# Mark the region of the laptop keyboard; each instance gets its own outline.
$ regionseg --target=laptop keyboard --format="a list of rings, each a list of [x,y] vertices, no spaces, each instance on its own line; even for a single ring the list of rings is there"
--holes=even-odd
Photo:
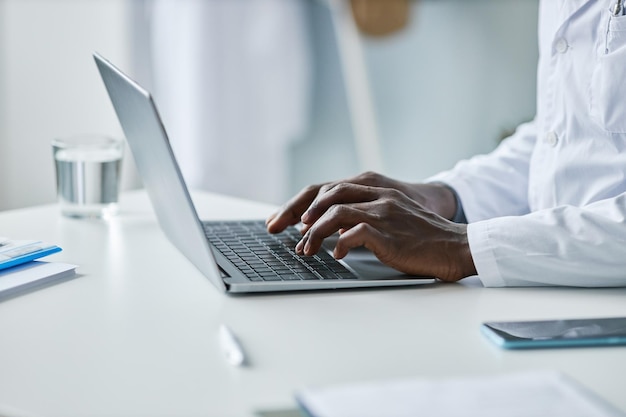
[[[323,250],[314,256],[308,257],[302,257],[296,254],[294,249],[301,236],[300,232],[293,226],[278,234],[271,234],[267,232],[264,221],[258,221],[233,221],[203,222],[206,236],[210,243],[241,271],[251,281],[323,280],[353,280],[358,278],[329,254]]]

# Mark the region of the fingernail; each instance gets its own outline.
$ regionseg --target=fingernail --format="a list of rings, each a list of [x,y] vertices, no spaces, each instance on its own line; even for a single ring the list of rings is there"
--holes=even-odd
[[[300,255],[301,253],[302,255],[302,249],[304,244],[303,240],[300,240],[297,244],[295,248],[296,253]]]
[[[307,223],[309,221],[310,215],[309,211],[307,210],[301,217],[301,222],[303,223]]]

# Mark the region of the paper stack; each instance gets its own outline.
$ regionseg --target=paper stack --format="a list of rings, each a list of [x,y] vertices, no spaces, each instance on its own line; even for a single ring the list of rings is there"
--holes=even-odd
[[[515,374],[435,380],[423,379],[413,379],[352,384],[333,387],[308,389],[298,392],[296,399],[306,414],[315,417],[400,417],[419,416],[456,417],[519,417],[624,417],[625,415],[571,379],[557,372],[549,371],[539,371]]]
[[[11,240],[0,237],[0,299],[59,280],[70,277],[74,275],[76,266],[71,264],[34,261],[36,259],[61,251],[60,247],[40,241],[28,240]]]

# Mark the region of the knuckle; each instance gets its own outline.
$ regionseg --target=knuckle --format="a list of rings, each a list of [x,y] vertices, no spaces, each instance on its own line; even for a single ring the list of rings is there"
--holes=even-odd
[[[377,184],[380,178],[380,174],[377,173],[373,171],[367,171],[361,174],[361,179],[363,179],[366,183],[371,184]]]
[[[319,204],[319,201],[321,197],[318,195],[313,199],[309,205],[308,210],[309,208],[309,210],[318,208]]]
[[[304,187],[301,192],[303,194],[312,194],[317,192],[320,188],[320,186],[318,185],[309,185],[305,187]]]
[[[389,190],[380,198],[379,202],[381,206],[387,210],[391,210],[402,202],[403,198],[403,194],[399,191],[395,190]]]
[[[343,209],[341,205],[339,205],[335,204],[337,205],[332,205],[328,210],[329,214],[334,217],[335,216],[340,215]]]
[[[332,217],[339,217],[339,218],[343,217],[347,215],[351,212],[351,210],[348,206],[341,204],[335,204],[328,210],[331,212]]]
[[[319,187],[319,194],[323,194],[334,188],[334,185],[329,183],[330,184],[323,184],[323,185]]]
[[[334,187],[333,191],[337,193],[341,193],[351,188],[351,184],[343,182],[338,184]]]
[[[371,228],[372,227],[368,224],[363,222],[355,226],[355,232],[361,234],[365,234],[369,232]]]

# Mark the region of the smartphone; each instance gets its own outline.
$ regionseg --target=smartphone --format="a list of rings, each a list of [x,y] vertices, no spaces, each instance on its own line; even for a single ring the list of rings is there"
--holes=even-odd
[[[481,329],[484,335],[498,346],[508,349],[517,349],[571,347],[617,345],[626,345],[626,317],[614,317],[610,318],[600,318],[530,321],[487,322],[482,324]]]

